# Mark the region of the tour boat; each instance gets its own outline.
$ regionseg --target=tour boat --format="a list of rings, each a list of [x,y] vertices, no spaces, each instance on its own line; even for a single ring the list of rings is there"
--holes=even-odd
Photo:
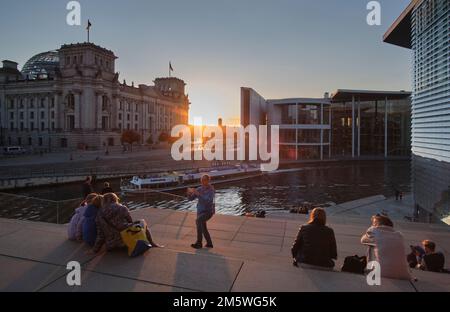
[[[225,166],[195,169],[181,172],[169,172],[146,176],[135,176],[130,180],[121,184],[121,191],[127,194],[143,194],[158,191],[168,191],[182,189],[188,187],[194,187],[200,185],[200,180],[203,175],[208,174],[212,179],[212,184],[224,183],[256,176],[261,174],[260,167],[253,165],[240,164],[233,166]]]

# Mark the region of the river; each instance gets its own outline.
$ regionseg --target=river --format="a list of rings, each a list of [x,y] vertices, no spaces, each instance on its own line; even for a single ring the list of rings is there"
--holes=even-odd
[[[261,209],[268,211],[275,210],[288,210],[298,206],[305,202],[316,204],[324,204],[341,203],[369,196],[381,194],[388,196],[393,196],[396,188],[406,193],[410,191],[410,161],[396,161],[349,161],[299,166],[290,172],[266,174],[260,177],[243,180],[229,184],[221,184],[216,186],[216,209],[218,213],[230,215],[237,215]],[[132,210],[152,207],[156,208],[194,211],[196,203],[169,195],[154,194],[140,197],[122,197],[124,203],[128,205]],[[27,196],[53,200],[64,200],[80,197],[81,186],[77,184],[38,187],[17,190],[13,193]],[[119,189],[120,180],[111,181],[113,189]],[[102,185],[100,180],[96,185],[96,190],[100,190]],[[19,212],[15,212],[20,218],[27,219]],[[172,194],[184,195],[182,190]]]

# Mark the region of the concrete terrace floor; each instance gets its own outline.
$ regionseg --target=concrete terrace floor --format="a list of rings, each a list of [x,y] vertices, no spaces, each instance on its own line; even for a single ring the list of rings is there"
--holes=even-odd
[[[189,245],[195,240],[195,214],[169,210],[147,209],[133,212],[134,219],[147,219],[156,241],[165,245],[165,249],[152,249],[143,256],[131,259],[122,251],[92,255],[84,245],[66,240],[66,226],[13,220],[0,219],[0,291],[36,291],[45,292],[78,291],[86,292],[97,291],[193,292],[202,291],[225,292],[261,292],[362,291],[375,292],[380,291],[405,292],[450,291],[450,275],[416,271],[412,274],[418,278],[417,282],[383,279],[381,286],[368,286],[364,276],[346,273],[320,271],[292,267],[290,249],[299,226],[306,221],[306,216],[296,215],[275,215],[262,219],[216,215],[208,225],[216,247],[212,250],[192,250]],[[335,230],[338,246],[339,259],[335,269],[340,268],[346,256],[366,254],[366,249],[359,241],[369,224],[369,219],[336,215],[329,218],[329,225]],[[404,233],[406,245],[415,244],[426,238],[436,241],[440,250],[450,259],[450,228],[446,226],[400,222],[396,222],[396,227]],[[82,263],[82,287],[70,287],[66,285],[67,263],[74,260]]]

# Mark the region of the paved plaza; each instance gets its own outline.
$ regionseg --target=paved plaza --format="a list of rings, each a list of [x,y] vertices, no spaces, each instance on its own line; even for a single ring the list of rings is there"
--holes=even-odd
[[[286,214],[273,215],[263,219],[216,215],[209,225],[216,247],[211,250],[192,250],[189,245],[195,240],[195,214],[170,210],[146,209],[133,212],[133,218],[148,220],[156,240],[166,247],[162,249],[152,249],[143,256],[131,259],[122,251],[92,255],[83,244],[67,241],[66,236],[67,226],[14,220],[0,219],[0,291],[30,291],[49,292],[72,291],[155,291],[159,292],[176,291],[196,292],[208,291],[233,292],[237,291],[254,292],[367,291],[411,292],[450,291],[450,275],[424,272],[414,270],[413,275],[418,278],[417,282],[383,279],[381,286],[368,286],[364,276],[346,273],[320,271],[292,267],[290,249],[299,226],[306,221],[306,216]],[[366,248],[360,244],[360,238],[370,223],[368,218],[337,215],[329,217],[329,224],[335,230],[339,257],[335,269],[340,268],[346,256],[366,254]],[[433,239],[439,248],[450,260],[450,228],[444,225],[412,223],[396,221],[396,228],[402,231],[407,245],[420,243],[423,239]],[[69,287],[66,282],[67,263],[74,260],[82,263],[82,287]]]

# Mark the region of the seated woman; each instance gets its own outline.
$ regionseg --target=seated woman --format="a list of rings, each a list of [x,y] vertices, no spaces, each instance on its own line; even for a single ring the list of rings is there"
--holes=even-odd
[[[108,251],[118,248],[124,247],[120,232],[124,230],[134,223],[127,207],[120,204],[118,196],[113,193],[108,193],[103,198],[102,207],[99,211],[96,218],[97,235],[93,250],[94,253],[98,253],[101,249],[104,244]],[[153,241],[150,231],[147,229],[146,235],[148,240],[152,247],[161,247]]]
[[[369,246],[369,251],[368,262],[377,261],[380,265],[382,277],[397,279],[411,280],[411,276],[409,270],[409,266],[406,260],[404,239],[401,233],[394,230],[394,226],[392,221],[388,217],[380,215],[372,216],[372,225],[363,236],[361,239],[362,244]]]
[[[335,264],[333,259],[337,260],[337,249],[334,231],[330,228],[326,226],[326,214],[324,210],[320,208],[316,208],[311,212],[308,224],[302,226],[299,231],[296,239],[292,248],[292,255],[294,259],[294,266],[298,263],[315,266],[328,269],[332,269]]]
[[[82,228],[84,221],[84,214],[87,208],[97,196],[97,194],[93,193],[88,195],[84,201],[80,204],[80,207],[75,210],[75,212],[70,221],[68,229],[68,236],[69,240],[77,241],[81,242],[83,240],[82,237]]]
[[[102,205],[103,195],[97,195],[87,207],[84,213],[84,221],[82,225],[82,233],[83,241],[90,246],[94,246],[96,240],[97,234],[96,220],[97,214]]]

